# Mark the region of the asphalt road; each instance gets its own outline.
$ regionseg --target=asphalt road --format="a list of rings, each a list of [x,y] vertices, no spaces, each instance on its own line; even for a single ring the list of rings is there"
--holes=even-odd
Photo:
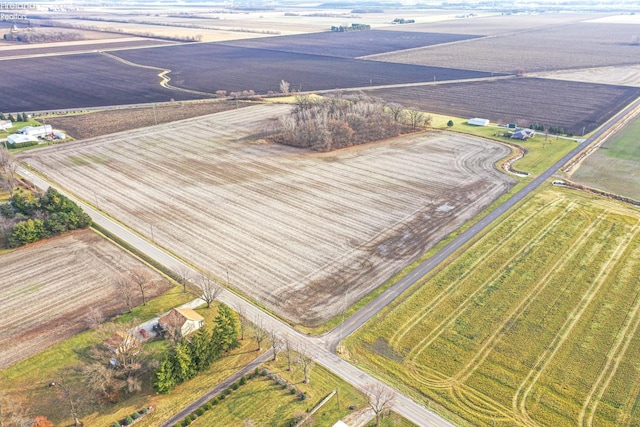
[[[506,212],[526,197],[560,169],[565,164],[587,146],[605,133],[628,113],[640,105],[638,100],[611,120],[590,138],[586,140],[519,191],[503,204],[464,232],[438,252],[420,265],[397,283],[332,331],[320,337],[310,337],[299,333],[286,324],[264,312],[239,296],[228,291],[222,293],[219,300],[238,310],[242,308],[250,320],[261,323],[265,329],[276,332],[281,336],[287,335],[296,348],[305,350],[315,361],[358,388],[364,390],[371,385],[380,384],[387,388],[391,388],[353,365],[338,357],[335,353],[336,347],[341,339],[353,333],[399,295],[448,257],[486,229]],[[60,189],[59,190],[75,201],[92,217],[93,221],[157,261],[177,272],[189,269],[194,276],[198,273],[171,254],[160,248],[92,207]],[[398,392],[394,391],[396,395],[393,410],[419,426],[453,427],[450,422]],[[18,173],[44,190],[50,185],[47,181],[21,167]]]

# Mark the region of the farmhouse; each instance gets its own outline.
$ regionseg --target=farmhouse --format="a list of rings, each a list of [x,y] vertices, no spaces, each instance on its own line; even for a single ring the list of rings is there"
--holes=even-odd
[[[480,118],[470,118],[467,123],[470,125],[479,126],[487,126],[489,125],[489,121],[488,119]]]
[[[179,334],[179,336],[183,337],[201,328],[204,324],[204,318],[192,309],[182,308],[174,308],[159,319],[158,323],[160,328],[163,330],[176,330]]]
[[[13,145],[17,143],[22,143],[26,142],[37,141],[37,138],[29,135],[21,134],[12,134],[7,137],[7,142],[9,145]]]
[[[44,125],[40,126],[26,126],[19,130],[19,133],[30,136],[35,137],[43,137],[52,134],[53,130],[51,125]]]
[[[12,127],[14,126],[10,120],[0,120],[0,130],[6,130]]]
[[[534,136],[535,134],[534,130],[528,129],[517,129],[511,136],[512,139],[526,140]]]

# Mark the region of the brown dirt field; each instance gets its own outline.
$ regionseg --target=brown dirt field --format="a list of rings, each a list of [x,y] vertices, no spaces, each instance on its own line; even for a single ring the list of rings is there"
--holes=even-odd
[[[398,52],[368,56],[367,59],[391,62],[494,72],[512,73],[517,69],[522,69],[526,72],[534,72],[591,67],[639,64],[638,47],[630,43],[638,34],[637,26],[600,23],[589,23],[581,22],[564,25],[560,24],[543,28],[535,28],[452,44],[428,47]]]
[[[428,132],[329,153],[312,153],[295,148],[261,143],[255,135],[268,129],[273,119],[289,111],[289,105],[260,105],[234,111],[21,153],[19,158],[87,201],[98,200],[100,209],[150,238],[152,224],[155,242],[223,278],[229,273],[231,285],[295,322],[316,324],[341,312],[347,299],[352,304],[421,254],[514,185],[513,179],[499,172],[493,165],[511,152],[508,148],[482,139],[450,133]]]
[[[87,328],[84,317],[92,306],[98,308],[106,315],[112,316],[124,310],[124,306],[119,300],[111,281],[118,274],[144,265],[90,230],[84,230],[25,246],[10,252],[0,255],[0,270],[2,274],[2,285],[0,289],[0,317],[2,324],[0,331],[0,370],[28,357]],[[152,273],[159,285],[154,292],[155,296],[166,290],[166,282],[156,273]]]
[[[221,112],[251,105],[245,102],[218,101],[210,102],[203,101],[201,102],[179,102],[167,104],[158,104],[155,108],[155,116],[153,107],[130,108],[96,111],[83,114],[77,114],[65,116],[46,117],[44,121],[58,129],[62,129],[75,139],[83,139],[155,125],[156,117],[159,124]]]

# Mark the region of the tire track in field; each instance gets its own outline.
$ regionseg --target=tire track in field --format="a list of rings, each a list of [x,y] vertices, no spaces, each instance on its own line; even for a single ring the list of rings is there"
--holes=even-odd
[[[499,278],[503,272],[501,268],[496,268],[495,272],[492,274],[484,284],[468,295],[469,296],[441,322],[430,331],[410,352],[408,358],[415,361],[419,356],[425,350],[470,307],[473,300],[484,291]],[[567,215],[566,209],[562,214],[556,217],[549,223],[545,227],[541,228],[531,240],[529,246],[523,246],[504,262],[503,266],[509,265],[531,246],[535,245],[541,241],[549,231]]]
[[[479,257],[477,261],[470,265],[466,272],[461,276],[459,281],[453,282],[432,299],[423,311],[418,311],[393,334],[389,341],[390,347],[398,349],[399,345],[399,341],[429,314],[450,294],[454,287],[458,286],[459,282],[465,279],[469,276],[476,266],[483,262],[492,255],[496,248],[503,246],[507,242],[512,240],[516,237],[516,233],[530,223],[534,217],[545,213],[560,203],[560,199],[557,199],[544,206],[541,211],[534,211],[527,217],[517,225],[512,233],[507,233],[503,239],[499,241],[481,256]],[[483,241],[484,236],[476,245]]]
[[[458,387],[451,387],[451,395],[455,402],[457,407],[464,408],[476,408],[472,412],[475,416],[489,420],[494,420],[499,416],[501,421],[507,421],[513,424],[518,424],[519,420],[515,417],[512,410],[478,391],[462,384]]]
[[[522,297],[518,306],[513,309],[509,315],[500,325],[495,328],[495,332],[485,340],[485,342],[472,359],[452,378],[457,381],[464,384],[486,359],[507,331],[505,328],[508,324],[516,321],[528,308],[549,284],[549,278],[565,267],[572,260],[574,256],[596,230],[597,223],[594,221],[587,227],[583,231],[573,244],[568,252],[563,253],[560,257],[537,282],[527,295]],[[573,203],[566,208],[567,212],[574,207],[577,203]]]
[[[606,363],[599,376],[590,391],[580,413],[578,425],[592,427],[597,407],[610,384],[618,369],[620,363],[624,357],[632,340],[636,333],[640,324],[640,291],[635,296],[631,309],[627,314],[625,319],[617,335],[617,339],[608,354]],[[638,223],[635,224],[633,234],[628,243],[629,243],[638,235]],[[622,259],[628,259],[628,257],[622,257]],[[631,333],[628,332],[631,327]]]
[[[605,282],[609,274],[612,269],[608,269],[612,260],[619,259],[619,255],[628,246],[631,237],[627,235],[625,244],[620,244],[609,258],[609,260],[603,264],[596,278],[589,287],[579,303],[569,315],[564,323],[552,341],[541,355],[525,379],[518,388],[512,400],[513,410],[521,416],[526,425],[537,425],[527,412],[526,406],[526,402],[529,395],[542,374],[550,364],[557,352],[567,339],[597,293]],[[601,222],[607,212],[603,212],[596,221]],[[636,225],[632,233],[635,235],[637,227]]]
[[[149,69],[160,71],[159,75],[157,76],[161,78],[160,85],[164,88],[171,90],[180,91],[193,94],[199,95],[203,95],[213,97],[218,96],[212,93],[197,91],[178,87],[168,84],[171,80],[169,74],[173,70],[147,65],[139,64],[120,58],[113,54],[102,51],[99,51],[100,54],[129,66],[140,68]]]

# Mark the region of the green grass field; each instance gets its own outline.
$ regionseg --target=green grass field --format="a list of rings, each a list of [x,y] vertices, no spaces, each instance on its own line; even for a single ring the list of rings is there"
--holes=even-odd
[[[289,426],[294,416],[309,411],[336,389],[338,393],[328,400],[313,416],[315,426],[331,426],[340,419],[351,412],[348,408],[351,404],[359,409],[368,405],[365,396],[318,364],[312,370],[309,384],[303,384],[303,375],[300,367],[295,365],[290,373],[286,371],[286,359],[282,353],[276,362],[271,361],[262,366],[283,379],[297,390],[307,393],[309,397],[303,401],[268,377],[258,376],[248,382],[194,422],[196,426],[241,426],[248,420],[252,420],[258,426]]]
[[[637,117],[616,134],[611,137],[598,150],[583,161],[578,170],[573,173],[572,179],[586,185],[631,198],[640,201],[640,145],[638,141],[640,134],[640,117]]]
[[[614,202],[549,188],[538,194],[509,216],[455,260],[430,277],[412,294],[381,314],[379,318],[347,340],[348,353],[351,359],[455,420],[457,424],[484,425],[614,426],[640,424],[640,409],[636,403],[640,396],[640,336],[636,336],[640,320],[640,293],[637,287],[637,272],[640,267],[640,211]]]

